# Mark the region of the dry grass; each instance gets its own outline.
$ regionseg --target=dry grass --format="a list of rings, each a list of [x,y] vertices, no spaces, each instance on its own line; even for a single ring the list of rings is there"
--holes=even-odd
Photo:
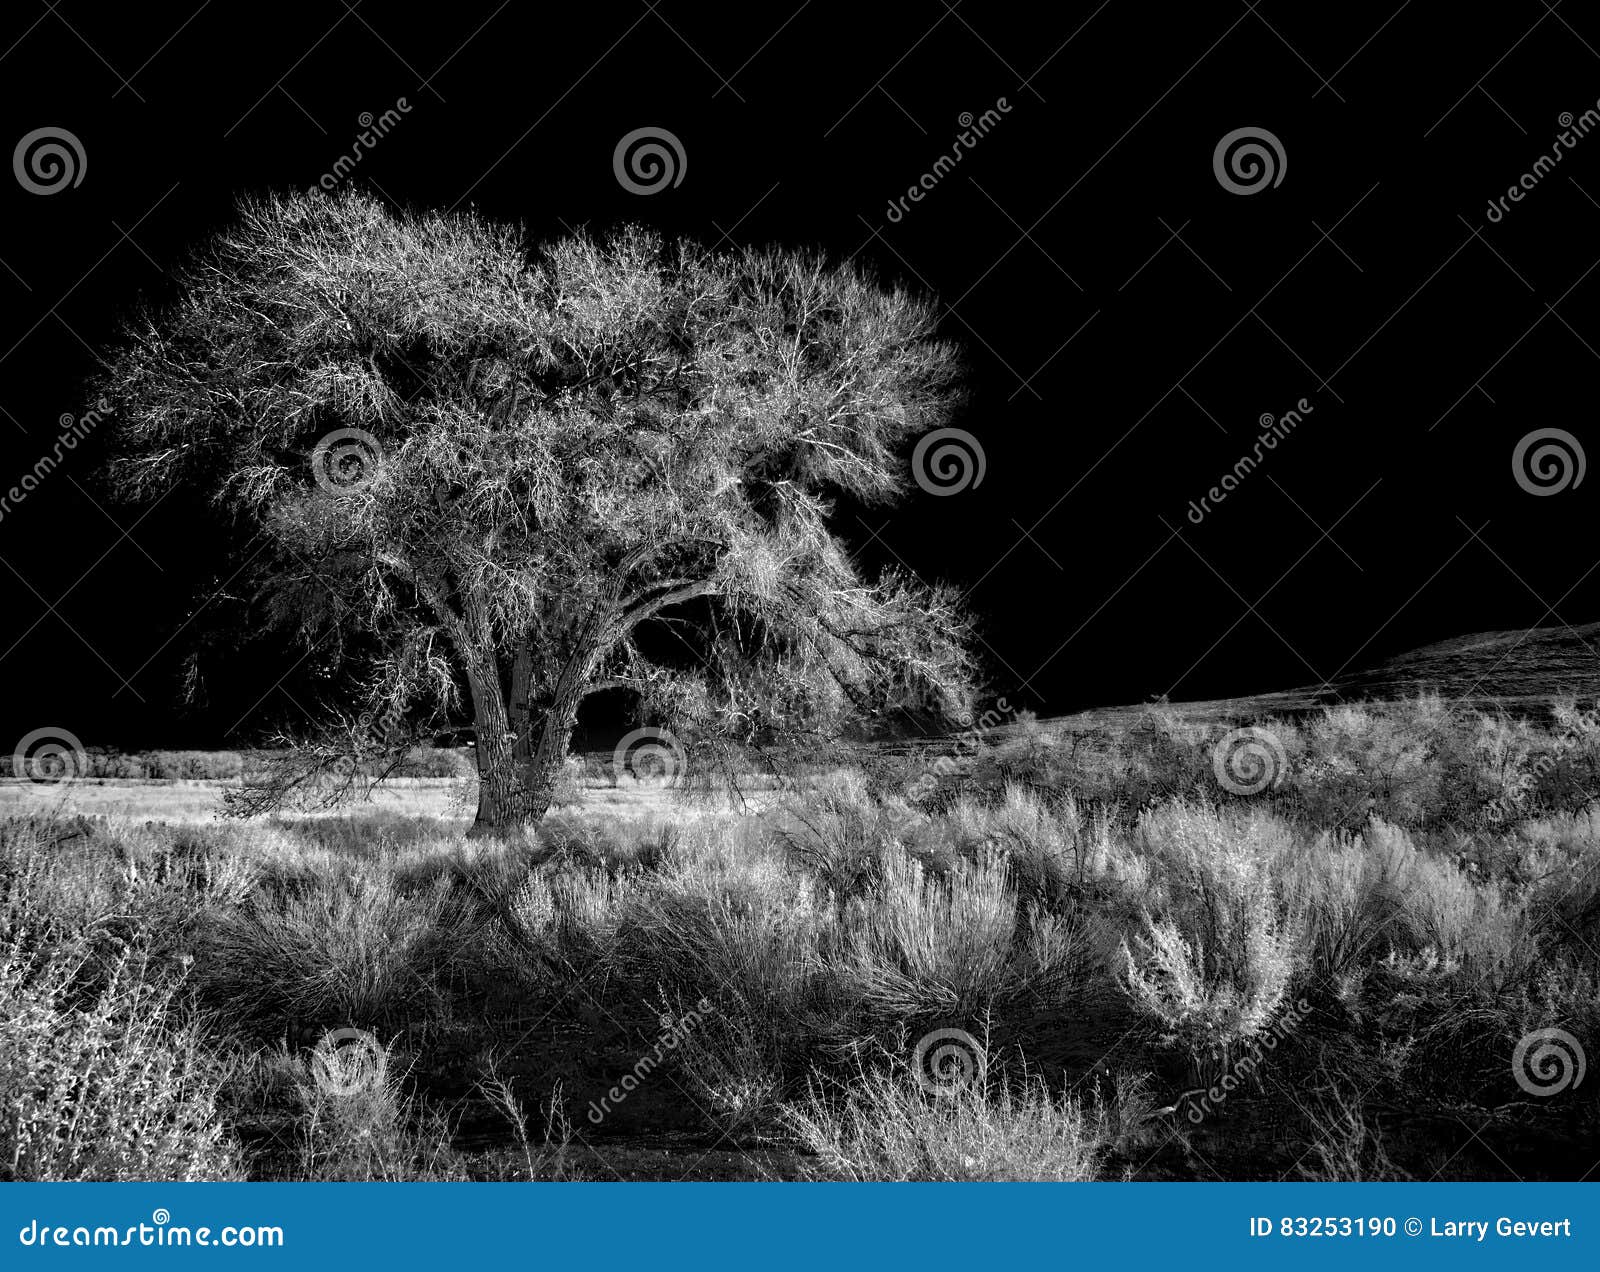
[[[1248,798],[1218,787],[1208,751],[1219,730],[1155,717],[1122,734],[1074,740],[1032,726],[967,763],[963,785],[833,772],[749,815],[676,807],[665,792],[593,789],[530,838],[466,841],[444,783],[403,785],[388,804],[239,825],[163,813],[203,787],[144,787],[155,816],[104,815],[97,785],[24,788],[33,811],[0,818],[0,1166],[17,1178],[552,1178],[570,1174],[565,1114],[639,1074],[598,1135],[665,1123],[705,1137],[798,1147],[814,1172],[845,1178],[1085,1178],[1116,1169],[1180,1172],[1183,1100],[1248,1061],[1243,1087],[1208,1115],[1206,1161],[1255,1161],[1251,1127],[1286,1118],[1313,1168],[1333,1175],[1405,1173],[1407,1146],[1387,1144],[1382,1108],[1475,1108],[1485,1120],[1533,1108],[1557,1136],[1593,1135],[1596,1112],[1580,1091],[1534,1104],[1510,1073],[1516,1041],[1534,1028],[1562,1028],[1593,1051],[1600,1017],[1600,818],[1585,803],[1592,744],[1566,713],[1545,724],[1449,714],[1428,702],[1277,723],[1286,769],[1274,787]],[[914,1040],[946,1027],[986,1036],[987,1077],[949,1098],[929,1096],[909,1075]],[[314,1080],[317,1039],[344,1026],[372,1031],[386,1048],[382,1082],[341,1095]],[[1084,1094],[1111,1077],[1166,1108],[1147,1117]],[[1125,1151],[1134,1123],[1177,1145],[1152,1165]],[[1342,1092],[1313,1107],[1275,1092]],[[496,1143],[498,1156],[463,1152],[463,1139]]]
[[[1085,1182],[1100,1178],[1108,1154],[1126,1146],[1128,1125],[1143,1115],[1143,1107],[1117,1109],[1099,1101],[1051,1091],[1041,1079],[1024,1073],[1012,1081],[979,1081],[931,1092],[920,1087],[905,1063],[891,1059],[887,1066],[857,1070],[847,1081],[814,1080],[802,1098],[784,1108],[784,1120],[815,1157],[814,1173],[821,1178],[858,1182]]]

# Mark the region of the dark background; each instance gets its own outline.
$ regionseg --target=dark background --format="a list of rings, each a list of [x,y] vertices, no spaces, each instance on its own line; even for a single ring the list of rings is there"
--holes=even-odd
[[[1591,444],[1600,353],[1600,135],[1590,135],[1497,225],[1486,206],[1554,147],[1562,112],[1580,114],[1600,100],[1600,13],[1568,3],[1197,4],[899,5],[503,4],[401,6],[25,3],[7,6],[0,50],[5,149],[40,125],[69,129],[87,156],[81,184],[41,197],[1,173],[0,491],[50,449],[62,413],[79,413],[92,360],[139,298],[169,295],[165,270],[226,217],[239,191],[312,184],[355,144],[361,113],[411,105],[352,178],[397,203],[465,207],[524,223],[533,239],[631,219],[708,240],[821,244],[937,294],[972,360],[974,400],[961,424],[982,443],[987,475],[976,489],[840,517],[868,555],[970,588],[998,691],[1043,713],[1169,694],[1187,700],[1317,683],[1421,643],[1475,630],[1578,624],[1600,618],[1592,479],[1557,496],[1530,496],[1513,480],[1512,448],[1532,428],[1562,427]],[[0,721],[11,734],[54,725],[96,745],[235,745],[298,716],[319,675],[316,658],[257,639],[239,656],[208,655],[206,705],[180,708],[177,673],[197,634],[246,612],[213,592],[229,568],[203,500],[170,499],[153,510],[114,504],[97,481],[93,439],[0,522]],[[682,183],[645,198],[621,188],[611,162],[621,135],[647,124],[670,130],[688,157]],[[1212,171],[1216,141],[1244,124],[1270,130],[1288,157],[1283,182],[1246,198],[1224,190]],[[1315,408],[1300,428],[1199,527],[1184,512],[1252,445],[1262,413],[1280,414],[1304,396]],[[1013,109],[898,225],[887,207],[954,145],[963,111],[979,115],[1004,96]]]

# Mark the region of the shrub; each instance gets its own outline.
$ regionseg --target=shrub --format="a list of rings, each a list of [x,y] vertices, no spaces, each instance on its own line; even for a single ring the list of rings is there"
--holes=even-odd
[[[435,973],[460,947],[468,910],[447,879],[420,891],[405,892],[385,873],[354,876],[320,875],[280,896],[260,891],[239,909],[215,913],[204,936],[202,957],[197,960],[196,983],[207,1000],[240,1021],[283,1020],[368,1026],[414,1020],[426,1015],[439,999]]]
[[[916,1086],[902,1066],[879,1072],[862,1070],[847,1084],[815,1079],[805,1099],[784,1108],[787,1126],[818,1159],[817,1172],[824,1177],[850,1181],[1028,1181],[1081,1182],[1095,1179],[1111,1143],[1112,1122],[1105,1110],[1065,1094],[1052,1095],[1041,1080],[1027,1077],[1011,1085],[997,1080],[932,1094]]]
[[[198,1027],[178,1010],[174,985],[151,978],[139,955],[129,952],[96,988],[84,988],[88,952],[78,944],[61,944],[43,958],[25,953],[14,940],[0,947],[0,1101],[0,1158],[14,1179],[32,1181],[101,1180],[224,1180],[242,1177],[242,1156],[221,1125],[215,1099],[229,1067],[204,1045]]]
[[[392,1045],[333,1047],[326,1038],[300,1065],[295,1088],[301,1107],[299,1177],[306,1180],[353,1182],[445,1181],[462,1178],[449,1144],[449,1128],[442,1116],[405,1097]]]
[[[899,1020],[928,1015],[976,1016],[1016,985],[1009,959],[1018,924],[1018,900],[1008,885],[1005,858],[993,852],[976,861],[957,860],[943,878],[933,876],[901,849],[885,852],[877,885],[866,895],[850,899],[843,913],[839,976],[847,992],[873,1014]]]
[[[1151,862],[1150,896],[1139,933],[1122,947],[1124,980],[1133,1003],[1194,1058],[1213,1057],[1223,1060],[1267,1025],[1286,995],[1300,959],[1303,917],[1275,879],[1291,843],[1287,826],[1269,814],[1224,814],[1177,804],[1146,814],[1139,823],[1140,846]]]

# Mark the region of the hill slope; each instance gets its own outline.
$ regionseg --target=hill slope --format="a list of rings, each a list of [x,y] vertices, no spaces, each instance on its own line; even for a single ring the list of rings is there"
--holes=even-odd
[[[1600,692],[1600,622],[1573,627],[1562,626],[1522,631],[1488,632],[1454,638],[1405,653],[1368,671],[1349,676],[1335,686],[1344,698],[1408,696],[1431,688],[1450,698],[1483,704],[1498,703],[1507,707],[1534,706],[1564,695],[1588,699]]]
[[[1485,632],[1452,638],[1398,655],[1365,670],[1341,676],[1329,685],[1311,686],[1245,697],[1169,704],[1170,709],[1187,718],[1245,720],[1270,715],[1295,715],[1337,703],[1409,698],[1425,692],[1437,692],[1449,702],[1485,710],[1500,709],[1544,718],[1552,701],[1566,696],[1587,702],[1600,697],[1600,623],[1517,631]],[[1127,727],[1145,713],[1148,703],[1074,713],[1055,722],[1067,727]]]

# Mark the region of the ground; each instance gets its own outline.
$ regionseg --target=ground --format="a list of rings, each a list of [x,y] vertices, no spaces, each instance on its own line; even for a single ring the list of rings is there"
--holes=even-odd
[[[575,766],[571,798],[532,834],[469,841],[470,778],[400,777],[359,805],[240,822],[216,816],[229,780],[88,779],[0,785],[0,1085],[31,1093],[0,1123],[0,1144],[22,1178],[836,1178],[850,1179],[1581,1178],[1596,1167],[1597,1086],[1582,1079],[1600,1017],[1600,736],[1592,713],[1552,692],[1524,716],[1425,697],[1329,708],[1277,699],[1134,708],[865,749],[825,769],[798,764],[739,804],[610,776],[604,756]],[[95,758],[99,771],[206,771],[206,758]],[[417,770],[449,769],[448,757],[418,757]]]

